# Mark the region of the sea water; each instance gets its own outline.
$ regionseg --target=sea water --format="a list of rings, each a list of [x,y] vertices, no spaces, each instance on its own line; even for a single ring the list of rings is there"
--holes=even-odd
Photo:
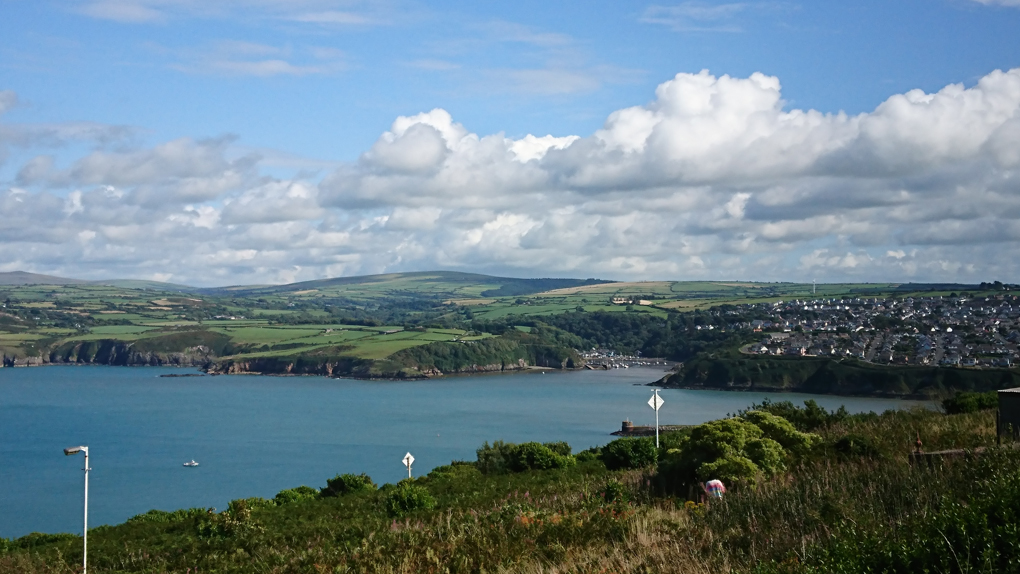
[[[166,510],[194,507],[225,508],[229,500],[251,496],[273,497],[278,491],[300,485],[319,487],[338,473],[368,473],[377,483],[395,482],[408,475],[401,461],[407,451],[416,458],[411,471],[416,477],[452,460],[474,460],[476,448],[486,441],[567,441],[577,451],[609,442],[625,418],[639,425],[654,425],[654,411],[646,404],[651,394],[648,384],[664,376],[662,370],[649,368],[450,377],[436,380],[396,382],[302,377],[237,376],[159,377],[166,374],[199,374],[193,370],[146,367],[52,367],[0,369],[0,537],[17,537],[32,532],[73,532],[81,530],[83,456],[64,457],[62,448],[86,444],[90,448],[89,525],[115,524],[152,508]],[[828,409],[844,405],[853,412],[901,408],[923,403],[887,399],[667,389],[660,392],[665,403],[660,412],[660,424],[696,424],[725,416],[762,399],[802,401],[812,397]],[[194,458],[201,466],[184,468],[183,463]]]

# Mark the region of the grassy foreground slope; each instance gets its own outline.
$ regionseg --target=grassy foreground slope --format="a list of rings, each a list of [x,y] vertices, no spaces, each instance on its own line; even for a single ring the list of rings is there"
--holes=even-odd
[[[599,450],[570,455],[565,444],[482,445],[476,461],[440,467],[423,477],[376,489],[365,476],[345,475],[330,479],[321,490],[305,487],[282,492],[273,500],[236,500],[223,512],[201,509],[143,514],[120,525],[93,529],[88,540],[91,572],[262,572],[285,573],[356,572],[666,572],[812,573],[829,572],[1015,572],[1020,555],[1015,536],[1020,526],[1020,450],[994,447],[994,412],[980,411],[949,415],[921,409],[860,416],[780,403],[761,405],[741,418],[718,421],[665,437],[660,451],[646,439],[621,439]],[[80,565],[81,540],[78,536],[34,534],[12,541],[0,541],[0,574],[71,573]],[[693,485],[677,482],[676,462],[696,459],[713,473],[734,473],[727,496],[706,506],[687,497]],[[917,464],[907,462],[916,432],[930,449],[986,447],[984,451]],[[751,475],[718,465],[740,451],[759,460]],[[779,438],[770,455],[751,452],[768,441],[760,433]],[[728,444],[729,454],[710,450]]]

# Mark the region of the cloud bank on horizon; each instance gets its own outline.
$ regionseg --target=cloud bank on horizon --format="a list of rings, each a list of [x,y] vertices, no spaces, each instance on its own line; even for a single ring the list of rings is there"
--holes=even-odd
[[[1020,271],[1020,179],[1020,69],[990,72],[970,87],[953,83],[932,94],[917,90],[892,95],[871,112],[851,115],[788,107],[782,97],[780,79],[760,73],[743,78],[684,72],[659,85],[651,101],[612,112],[599,130],[587,135],[530,135],[516,140],[499,133],[477,135],[441,108],[396,119],[368,150],[323,178],[282,178],[269,174],[263,156],[243,151],[232,138],[171,140],[149,147],[136,145],[131,129],[97,124],[38,125],[0,121],[0,165],[14,148],[33,157],[13,167],[17,177],[0,194],[0,268],[91,278],[136,277],[203,285],[289,281],[380,272],[447,269],[531,276],[594,276],[621,279],[701,279],[915,281],[1017,280]],[[0,91],[0,115],[17,105],[16,93]],[[69,162],[57,158],[54,149],[86,148]]]

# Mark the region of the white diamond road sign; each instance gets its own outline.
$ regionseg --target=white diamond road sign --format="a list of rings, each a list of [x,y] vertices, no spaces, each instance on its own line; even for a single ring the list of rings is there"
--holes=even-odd
[[[650,399],[648,402],[649,406],[655,410],[658,411],[664,403],[664,401],[659,395],[655,394]]]
[[[403,463],[409,468],[414,461],[415,460],[413,456],[408,452],[403,459]]]

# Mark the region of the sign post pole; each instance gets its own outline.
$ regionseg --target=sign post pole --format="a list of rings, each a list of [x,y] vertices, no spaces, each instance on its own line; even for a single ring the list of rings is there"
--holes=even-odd
[[[654,394],[648,402],[649,406],[655,411],[656,422],[655,426],[656,434],[656,448],[659,448],[659,410],[664,402],[664,400],[658,395],[659,389],[653,389]]]
[[[403,462],[407,468],[408,472],[408,479],[412,478],[411,470],[411,466],[415,459],[409,451],[403,459]]]

